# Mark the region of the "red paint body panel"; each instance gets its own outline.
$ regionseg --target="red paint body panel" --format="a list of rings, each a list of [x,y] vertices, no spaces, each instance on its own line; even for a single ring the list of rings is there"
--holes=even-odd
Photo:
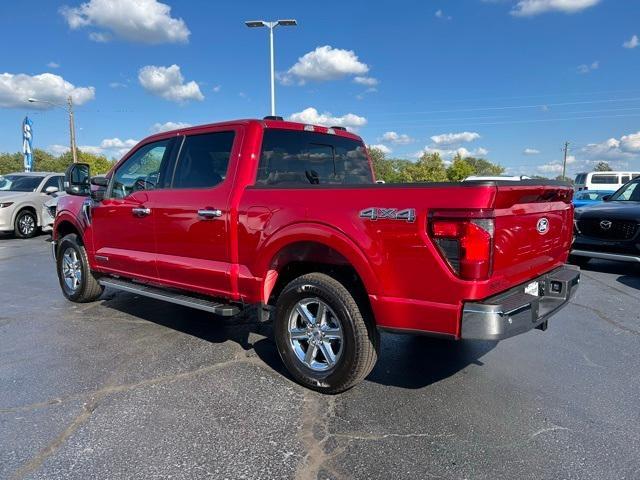
[[[391,328],[422,331],[459,337],[461,308],[464,301],[483,299],[548,272],[566,261],[572,236],[571,188],[561,185],[475,183],[406,185],[329,186],[313,185],[290,188],[273,188],[254,186],[264,128],[305,129],[303,124],[279,121],[242,120],[158,134],[144,141],[140,145],[163,138],[234,128],[237,134],[227,177],[223,183],[212,189],[192,190],[151,190],[143,204],[152,210],[146,239],[141,238],[138,219],[122,219],[128,231],[99,225],[101,210],[108,212],[112,201],[106,200],[94,209],[93,224],[82,222],[82,197],[61,197],[56,225],[71,217],[85,239],[92,269],[109,272],[96,258],[103,250],[110,255],[130,255],[117,260],[121,270],[155,283],[249,303],[267,301],[284,263],[301,258],[310,259],[309,245],[322,246],[311,260],[339,264],[348,263],[356,270],[366,288],[378,325]],[[450,209],[479,212],[494,218],[493,263],[489,280],[469,281],[459,279],[428,235],[428,224],[431,213]],[[359,218],[360,211],[373,207],[415,209],[416,221]],[[203,222],[197,216],[197,209],[210,207],[222,209],[223,217]],[[550,227],[544,235],[537,231],[538,221],[545,217]],[[360,140],[349,132],[336,131],[336,135]],[[326,128],[315,127],[316,131],[326,132]]]

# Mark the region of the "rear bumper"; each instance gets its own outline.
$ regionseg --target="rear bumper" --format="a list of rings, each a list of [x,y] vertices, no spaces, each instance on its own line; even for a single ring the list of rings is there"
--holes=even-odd
[[[535,328],[545,328],[547,319],[564,306],[574,294],[579,282],[580,276],[580,268],[570,265],[564,265],[527,283],[538,282],[540,295],[536,296],[524,292],[524,285],[519,286],[480,302],[469,302],[464,304],[461,322],[461,338],[470,339],[499,340],[511,337]]]
[[[579,249],[575,249],[570,252],[571,255],[591,258],[595,258],[616,261],[629,262],[636,263],[640,263],[640,256],[629,254],[601,252]]]

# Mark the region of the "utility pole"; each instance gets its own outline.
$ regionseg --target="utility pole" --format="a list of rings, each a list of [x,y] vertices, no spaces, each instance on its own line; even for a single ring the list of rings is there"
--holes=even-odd
[[[68,96],[68,108],[70,128],[70,143],[73,161],[73,163],[77,163],[77,151],[75,131],[75,127],[72,96]]]
[[[77,150],[75,130],[75,126],[73,106],[73,101],[71,96],[68,96],[67,105],[55,103],[48,100],[41,100],[34,98],[29,98],[26,100],[30,103],[44,103],[64,110],[67,112],[69,119],[70,145],[70,149],[72,154],[73,163],[77,163]]]
[[[565,142],[564,145],[563,150],[564,154],[563,161],[562,180],[564,181],[566,177],[566,167],[567,157],[569,142]]]

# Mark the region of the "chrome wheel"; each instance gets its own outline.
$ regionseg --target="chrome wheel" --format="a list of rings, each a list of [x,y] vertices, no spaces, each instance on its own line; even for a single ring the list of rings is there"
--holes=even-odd
[[[62,271],[65,284],[69,290],[73,292],[77,291],[81,284],[82,278],[82,265],[77,250],[71,247],[69,247],[64,251],[62,259]]]
[[[338,361],[343,349],[343,334],[341,322],[334,312],[325,302],[318,298],[308,298],[297,301],[289,316],[288,326],[289,342],[298,360],[314,371],[325,371],[334,367]]]
[[[27,236],[31,235],[34,231],[36,227],[35,218],[30,214],[25,214],[18,220],[18,227],[20,232],[23,236]]]

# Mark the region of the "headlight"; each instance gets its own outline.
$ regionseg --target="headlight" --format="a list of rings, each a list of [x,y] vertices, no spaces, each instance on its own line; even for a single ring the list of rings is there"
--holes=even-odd
[[[0,203],[0,208],[3,208],[11,206],[14,202],[3,202],[5,203]]]

